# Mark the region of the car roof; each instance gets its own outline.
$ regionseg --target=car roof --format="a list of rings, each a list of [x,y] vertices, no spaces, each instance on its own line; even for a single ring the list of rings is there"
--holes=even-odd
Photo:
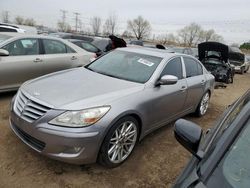
[[[140,47],[139,48],[133,47],[128,47],[124,48],[120,48],[117,50],[124,51],[138,53],[147,55],[160,57],[163,58],[169,58],[173,57],[177,55],[182,55],[184,54],[172,53],[171,53],[165,50],[154,48],[156,49],[152,48]]]
[[[22,37],[29,38],[42,38],[49,39],[62,40],[61,38],[53,37],[54,36],[49,36],[34,34],[19,33],[17,32],[0,32],[0,35],[5,35],[11,37],[24,38]]]

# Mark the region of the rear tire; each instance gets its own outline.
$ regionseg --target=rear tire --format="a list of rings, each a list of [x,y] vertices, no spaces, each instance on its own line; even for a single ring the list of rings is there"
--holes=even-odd
[[[198,117],[204,116],[207,111],[209,104],[210,97],[210,93],[207,91],[203,96],[201,99],[201,100],[196,110],[196,112],[195,112]]]
[[[139,133],[139,127],[138,122],[134,117],[130,116],[126,116],[117,121],[111,128],[106,135],[101,147],[98,158],[98,162],[102,165],[109,168],[114,168],[122,164],[131,154],[136,144]]]

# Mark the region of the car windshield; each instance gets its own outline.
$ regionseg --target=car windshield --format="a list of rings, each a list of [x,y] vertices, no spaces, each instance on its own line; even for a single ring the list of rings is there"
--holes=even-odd
[[[227,181],[231,186],[235,188],[242,187],[249,187],[250,183],[250,161],[249,159],[250,155],[250,151],[249,147],[250,143],[250,121],[248,121],[243,131],[234,144],[230,148],[228,153],[225,157],[222,167],[223,175]]]
[[[106,48],[109,44],[110,43],[108,39],[97,39],[91,42],[93,43],[91,44],[95,45],[95,46],[103,51],[106,51]]]
[[[11,36],[7,36],[7,35],[0,34],[0,44],[3,43],[10,38],[11,38]]]
[[[86,68],[98,73],[106,75],[117,78],[135,82],[140,83],[144,83],[148,81],[155,70],[162,60],[162,58],[153,56],[136,53],[123,51],[115,50],[100,58],[95,61],[91,64],[87,66],[86,67]]]

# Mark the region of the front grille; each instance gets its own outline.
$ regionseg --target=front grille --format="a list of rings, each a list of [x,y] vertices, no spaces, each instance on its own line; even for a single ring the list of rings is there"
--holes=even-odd
[[[17,114],[18,115],[28,122],[31,123],[43,116],[47,111],[51,109],[51,108],[38,103],[28,98],[24,93],[20,91],[17,96],[14,109]]]
[[[41,151],[45,148],[46,144],[43,142],[31,136],[19,128],[14,124],[12,124],[12,125],[14,129],[21,138],[33,147],[39,151]]]

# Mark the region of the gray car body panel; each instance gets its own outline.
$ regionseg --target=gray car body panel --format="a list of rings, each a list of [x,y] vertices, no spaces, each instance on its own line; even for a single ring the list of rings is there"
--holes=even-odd
[[[77,164],[84,163],[91,163],[96,161],[103,139],[114,123],[122,117],[130,115],[136,117],[140,124],[140,133],[139,140],[154,130],[182,116],[195,111],[202,97],[206,91],[213,92],[214,78],[202,65],[204,74],[196,77],[186,78],[185,66],[182,57],[186,55],[168,53],[160,51],[130,48],[120,49],[121,50],[162,57],[163,59],[149,80],[144,84],[127,81],[99,74],[83,68],[78,68],[50,74],[27,82],[19,89],[31,99],[36,102],[50,107],[52,110],[47,112],[45,115],[31,125],[16,116],[14,100],[12,103],[11,122],[11,126],[14,131],[13,125],[16,125],[29,134],[38,139],[44,141],[49,148],[45,148],[41,153],[55,159]],[[69,110],[81,110],[101,106],[110,106],[111,108],[107,114],[95,124],[87,127],[79,128],[70,128],[51,125],[47,123],[59,114]],[[168,85],[155,86],[156,81],[158,80],[163,69],[170,60],[176,57],[182,58],[183,79],[179,80],[176,84]],[[76,156],[66,157],[64,153],[58,154],[63,151],[63,145],[72,146],[76,146],[79,140],[80,144],[84,149]],[[186,56],[194,59],[199,63],[201,62],[190,56]],[[92,136],[90,139],[88,133]],[[76,137],[76,140],[71,137]]]

